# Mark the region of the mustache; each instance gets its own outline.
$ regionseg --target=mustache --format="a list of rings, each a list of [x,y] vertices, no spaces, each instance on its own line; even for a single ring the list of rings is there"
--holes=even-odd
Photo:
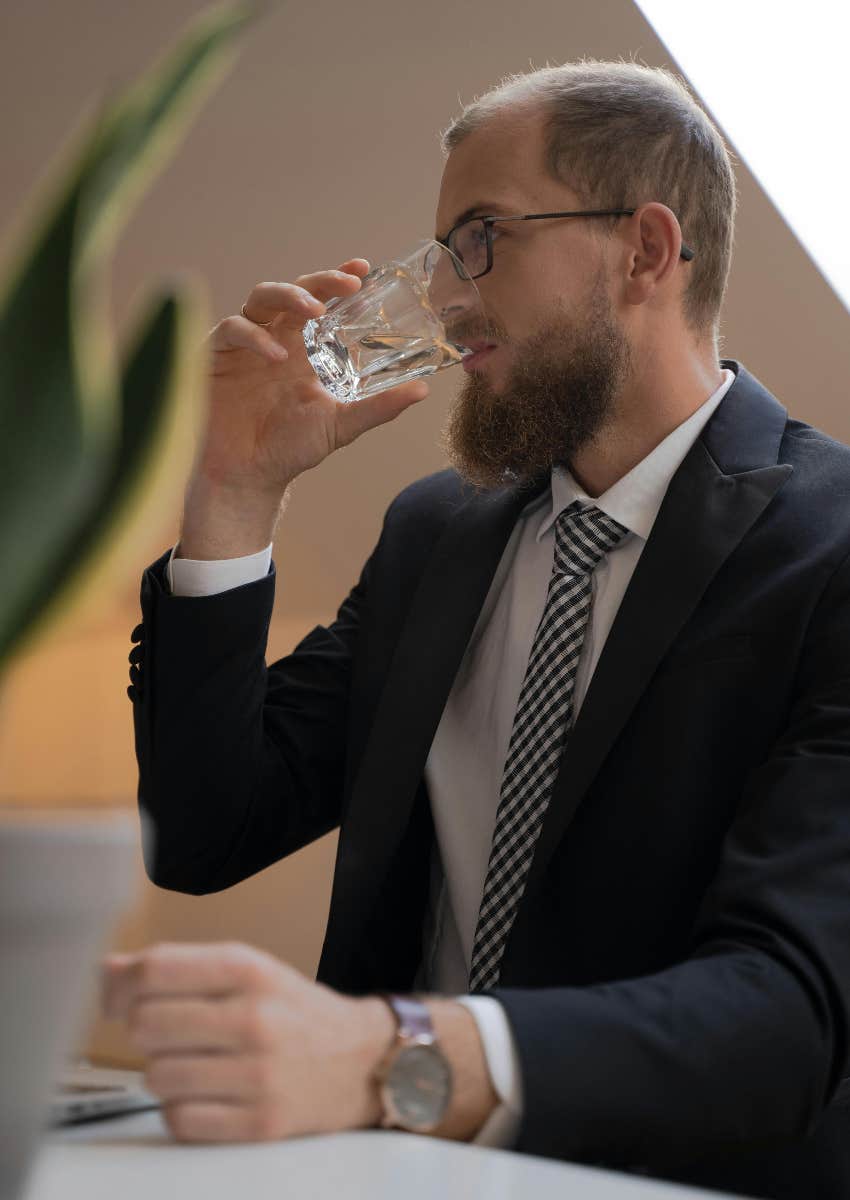
[[[470,342],[474,340],[480,340],[490,342],[494,344],[500,344],[502,339],[490,330],[484,329],[477,329],[466,326],[456,326],[450,329],[446,327],[446,336],[449,341],[460,342]]]

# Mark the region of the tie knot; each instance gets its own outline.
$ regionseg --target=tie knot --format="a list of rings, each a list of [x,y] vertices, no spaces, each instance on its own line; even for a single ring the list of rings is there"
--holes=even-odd
[[[631,531],[596,507],[582,508],[582,502],[577,500],[559,514],[555,528],[555,548],[553,570],[555,574],[590,574],[604,555],[619,544]]]

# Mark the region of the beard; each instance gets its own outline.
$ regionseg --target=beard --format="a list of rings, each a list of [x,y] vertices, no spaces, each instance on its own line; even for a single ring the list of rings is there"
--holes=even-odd
[[[501,392],[491,388],[483,372],[471,372],[454,404],[441,434],[442,447],[452,467],[467,481],[484,491],[508,485],[528,486],[557,464],[569,466],[577,452],[591,442],[615,416],[618,396],[632,366],[630,343],[613,318],[606,280],[601,275],[589,299],[585,319],[581,325],[563,315],[515,346],[515,359]]]

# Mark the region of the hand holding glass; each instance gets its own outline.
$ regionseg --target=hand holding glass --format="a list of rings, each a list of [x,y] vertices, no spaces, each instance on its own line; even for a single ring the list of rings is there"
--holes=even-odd
[[[348,297],[330,300],[322,317],[309,321],[302,330],[307,356],[322,385],[339,401],[353,402],[457,364],[473,352],[469,347],[453,340],[456,335],[478,336],[487,326],[480,294],[459,259],[438,242],[428,238],[411,254],[400,260],[392,260],[373,269],[362,281],[359,291]]]

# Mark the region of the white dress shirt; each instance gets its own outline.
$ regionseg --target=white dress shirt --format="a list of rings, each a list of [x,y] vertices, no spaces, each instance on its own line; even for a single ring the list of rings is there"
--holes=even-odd
[[[476,1144],[504,1147],[514,1146],[523,1110],[521,1071],[510,1027],[501,1005],[494,998],[466,995],[473,942],[499,802],[501,780],[517,704],[534,636],[545,606],[554,553],[554,527],[558,514],[576,499],[597,507],[631,531],[601,562],[592,574],[592,605],[578,664],[573,698],[574,714],[578,713],[603,646],[673,475],[734,381],[734,372],[723,368],[724,382],[701,406],[628,473],[597,498],[588,497],[565,467],[552,470],[551,487],[521,511],[496,571],[450,693],[424,769],[436,833],[423,934],[424,954],[412,990],[452,995],[472,1012],[480,1033],[493,1085],[501,1102],[474,1139]],[[173,548],[166,572],[174,595],[206,596],[262,578],[269,572],[272,545],[253,555],[218,561],[175,559]]]

